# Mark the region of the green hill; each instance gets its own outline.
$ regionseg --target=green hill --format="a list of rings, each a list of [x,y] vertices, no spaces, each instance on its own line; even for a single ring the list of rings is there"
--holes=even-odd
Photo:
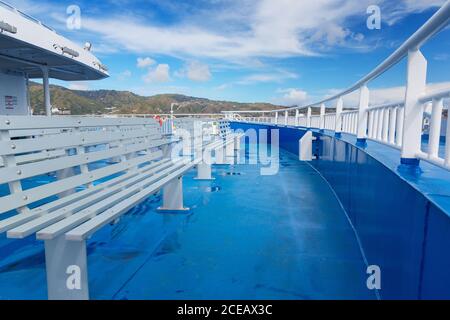
[[[57,108],[62,111],[69,112],[73,115],[113,113],[118,114],[144,114],[169,113],[171,103],[178,103],[174,113],[219,113],[225,110],[272,110],[280,107],[267,103],[241,103],[225,101],[217,101],[201,98],[192,97],[176,94],[163,94],[147,97],[137,95],[131,92],[125,91],[106,90],[88,91],[71,90],[64,87],[51,85],[51,96],[52,106]],[[31,83],[30,88],[30,92],[31,104],[35,114],[44,114],[42,85],[35,83]]]

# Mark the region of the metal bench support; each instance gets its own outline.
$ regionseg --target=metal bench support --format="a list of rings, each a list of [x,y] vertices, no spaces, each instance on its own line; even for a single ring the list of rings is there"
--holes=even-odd
[[[163,211],[186,211],[190,209],[183,206],[183,189],[182,176],[179,177],[174,179],[167,183],[163,188],[163,206],[157,209]]]
[[[220,164],[218,165],[225,164],[226,164],[225,154],[223,146],[222,146],[215,149],[215,164]]]
[[[242,135],[239,134],[234,137],[235,140],[234,147],[235,150],[240,151],[241,149],[241,143]]]
[[[214,178],[212,176],[211,168],[211,164],[210,163],[202,162],[197,165],[197,177],[194,179],[199,180],[214,180]]]
[[[45,254],[48,297],[49,300],[89,300],[88,278],[86,245],[86,241],[67,241],[64,234],[54,239],[45,241]]]
[[[226,157],[234,157],[234,152],[235,148],[234,147],[235,141],[234,137],[227,137],[225,149],[226,155]]]

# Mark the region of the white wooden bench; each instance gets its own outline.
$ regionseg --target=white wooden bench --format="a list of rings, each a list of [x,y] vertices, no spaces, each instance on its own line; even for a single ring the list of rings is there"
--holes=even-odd
[[[159,190],[163,189],[163,206],[159,209],[173,211],[184,210],[183,202],[182,177],[188,170],[204,162],[202,157],[188,155],[171,159],[171,149],[177,143],[161,135],[159,123],[150,118],[118,118],[0,116],[0,155],[2,159],[0,170],[0,185],[8,185],[10,192],[0,196],[0,214],[8,213],[7,218],[0,220],[0,233],[6,232],[8,238],[21,239],[35,234],[38,239],[45,241],[45,253],[48,293],[49,299],[89,299],[87,267],[86,240],[95,232],[107,224],[115,221],[132,208]],[[24,180],[38,177],[57,172],[56,179],[24,191],[22,184]],[[218,148],[222,150],[227,140],[220,139],[202,146],[202,150]]]

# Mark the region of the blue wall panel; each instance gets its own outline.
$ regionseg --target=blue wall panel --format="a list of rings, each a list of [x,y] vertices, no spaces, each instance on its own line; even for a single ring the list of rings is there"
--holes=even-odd
[[[354,226],[359,237],[369,265],[379,265],[382,272],[382,287],[380,294],[383,299],[407,299],[450,298],[450,256],[447,252],[450,245],[450,218],[441,210],[432,204],[425,196],[397,174],[361,149],[349,143],[325,134],[314,133],[319,139],[319,160],[315,160],[311,163],[331,185],[344,207]],[[298,142],[305,132],[302,128],[277,127],[280,131],[280,147],[298,155]],[[258,125],[235,123],[231,127],[244,129],[259,127]]]

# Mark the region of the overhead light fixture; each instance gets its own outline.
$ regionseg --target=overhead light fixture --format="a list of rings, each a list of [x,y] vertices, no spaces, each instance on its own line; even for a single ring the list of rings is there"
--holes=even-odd
[[[91,51],[92,47],[92,44],[90,42],[86,42],[84,46],[84,50],[89,51]]]
[[[73,57],[79,57],[79,53],[75,50],[71,49],[67,47],[63,47],[62,50],[63,53],[66,54],[71,55]]]
[[[55,44],[52,46],[56,49],[60,49],[63,54],[67,54],[73,57],[79,57],[79,52],[78,52],[75,50],[71,49],[67,47],[63,47],[56,44]]]
[[[96,61],[94,61],[93,64],[103,71],[107,72],[108,71],[108,67]]]
[[[0,28],[1,32],[5,32],[4,31],[14,34],[18,33],[17,32],[17,28],[16,27],[9,24],[3,21],[0,21]]]

